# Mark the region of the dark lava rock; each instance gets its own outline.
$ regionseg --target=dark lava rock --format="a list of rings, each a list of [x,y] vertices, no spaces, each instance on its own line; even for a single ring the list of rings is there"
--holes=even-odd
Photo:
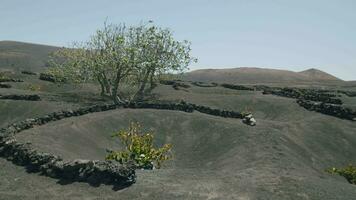
[[[181,88],[190,88],[190,85],[189,85],[177,80],[160,80],[160,84],[167,85],[172,85],[172,86],[175,90],[179,90]]]
[[[219,85],[216,83],[211,83],[197,82],[193,82],[190,84],[192,84],[199,87],[216,87]]]
[[[37,75],[37,73],[25,70],[24,70],[20,72],[23,74],[30,75]]]
[[[94,184],[101,184],[101,183],[117,185],[130,185],[135,183],[136,178],[134,166],[125,165],[104,161],[79,160],[65,161],[61,158],[52,154],[39,152],[34,149],[29,143],[23,144],[17,142],[14,138],[9,137],[0,139],[0,156],[9,160],[18,165],[24,166],[32,172],[39,172],[44,175],[54,178],[71,181],[86,182]]]
[[[256,89],[249,87],[248,87],[241,85],[225,84],[221,84],[220,86],[225,88],[237,90],[246,90],[253,91]]]
[[[25,82],[23,80],[10,78],[5,77],[1,77],[3,78],[0,78],[0,82]]]
[[[40,73],[40,75],[39,79],[42,80],[52,82],[56,82],[55,77],[52,75],[44,73]]]
[[[324,114],[334,116],[342,119],[346,119],[350,120],[355,121],[356,116],[356,112],[350,109],[351,108],[346,108],[340,105],[337,105],[320,102],[316,102],[305,100],[300,99],[296,101],[298,104],[308,110],[313,111],[319,112]]]
[[[270,94],[291,98],[320,102],[340,105],[344,103],[342,101],[341,99],[337,99],[335,94],[329,94],[330,91],[317,90],[313,89],[309,89],[291,88],[277,88],[271,89],[265,89],[262,94]]]
[[[41,99],[39,95],[3,95],[5,96],[0,96],[0,99],[4,99],[19,100],[35,101],[40,101]]]
[[[0,83],[0,88],[11,88],[12,86],[8,84],[6,84]]]
[[[356,92],[352,91],[343,91],[339,90],[336,92],[344,94],[349,97],[356,97]]]

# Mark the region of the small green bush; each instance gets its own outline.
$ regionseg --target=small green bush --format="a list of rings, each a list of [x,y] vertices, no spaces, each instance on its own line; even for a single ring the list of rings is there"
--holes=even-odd
[[[335,168],[333,168],[326,170],[328,173],[341,175],[342,176],[346,178],[348,182],[352,184],[356,184],[356,165],[351,165],[350,163],[350,165],[344,168],[339,168],[341,169]]]
[[[137,123],[131,123],[128,130],[122,130],[112,136],[113,137],[118,137],[124,146],[125,146],[125,150],[119,151],[109,151],[109,153],[106,157],[106,160],[113,160],[123,164],[131,162],[135,164],[136,168],[147,169],[160,168],[163,162],[172,158],[171,153],[172,144],[164,144],[162,148],[154,148],[153,143],[154,137],[152,133],[141,133],[141,126]]]

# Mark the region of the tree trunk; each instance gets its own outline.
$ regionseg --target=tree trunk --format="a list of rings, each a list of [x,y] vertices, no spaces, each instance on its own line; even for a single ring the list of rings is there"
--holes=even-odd
[[[112,90],[111,97],[113,101],[115,104],[119,104],[123,102],[123,100],[119,97],[118,92],[118,90],[113,88]]]
[[[98,77],[97,79],[100,85],[101,89],[101,94],[100,92],[101,96],[105,96],[105,88],[103,83],[101,79]]]
[[[118,93],[119,85],[122,78],[122,74],[120,69],[117,70],[119,71],[117,71],[115,79],[112,86],[111,93],[112,98],[115,104],[123,103],[124,102],[123,100]]]
[[[155,74],[153,70],[152,73],[150,75],[150,87],[149,91],[151,91],[155,88],[157,84],[155,83],[154,76]]]
[[[111,92],[110,88],[111,88],[108,79],[107,81],[107,76],[106,78],[105,74],[103,74],[103,82],[105,89],[106,94],[110,94]]]
[[[150,72],[150,70],[148,70],[145,75],[143,79],[142,80],[140,87],[136,94],[134,98],[136,101],[140,101],[142,100],[144,96],[144,92],[146,85],[147,84]]]
[[[103,84],[100,84],[101,88],[101,96],[105,96],[105,88]]]

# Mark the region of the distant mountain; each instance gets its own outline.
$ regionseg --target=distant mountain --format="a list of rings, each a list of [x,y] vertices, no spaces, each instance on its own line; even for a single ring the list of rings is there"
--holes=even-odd
[[[8,41],[0,41],[0,69],[24,70],[39,71],[43,71],[46,62],[48,58],[48,54],[60,48],[58,47],[27,43],[22,42]]]
[[[329,81],[342,80],[338,78],[325,72],[321,71],[317,69],[312,68],[301,72],[299,72],[299,73],[304,75],[308,77],[313,80],[325,81]]]
[[[286,84],[321,83],[336,83],[343,82],[341,79],[317,69],[310,69],[300,72],[295,72],[286,70],[282,70],[261,68],[250,68],[244,67],[242,68],[220,69],[205,69],[197,70],[184,74],[183,79],[194,81],[230,83],[251,84],[265,84],[282,83]],[[50,53],[59,49],[59,47],[12,41],[0,41],[0,69],[17,70],[43,71],[47,60]]]
[[[342,80],[331,75],[325,72],[315,69],[310,69],[305,71],[299,72],[295,72],[286,70],[282,70],[261,68],[252,68],[242,67],[244,68],[220,69],[204,69],[192,71],[187,73],[183,75],[183,79],[193,81],[228,83],[253,84],[261,84],[268,83],[266,84],[281,83],[289,84],[318,83],[332,83],[343,82]]]

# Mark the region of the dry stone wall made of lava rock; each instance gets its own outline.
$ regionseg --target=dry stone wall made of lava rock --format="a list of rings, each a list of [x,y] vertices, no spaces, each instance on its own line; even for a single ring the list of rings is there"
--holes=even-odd
[[[186,88],[184,89],[190,88],[190,85],[189,85],[177,80],[161,80],[160,83],[164,85],[171,85],[173,89],[178,90],[182,89],[180,88]]]
[[[39,79],[44,81],[55,82],[56,82],[55,78],[53,78],[55,77],[49,74],[44,73],[40,73]]]
[[[349,97],[356,97],[356,92],[352,91],[343,91],[339,90],[336,92],[344,94]]]
[[[0,88],[11,88],[11,85],[10,84],[6,84],[0,83]]]
[[[335,94],[331,94],[317,90],[309,89],[286,88],[281,88],[279,89],[273,89],[265,90],[264,89],[263,94],[270,94],[291,98],[307,100],[312,101],[341,105],[343,103],[340,99],[336,98],[335,99],[336,95]]]
[[[147,108],[152,109],[175,110],[187,112],[192,112],[195,110],[204,113],[217,116],[235,118],[242,118],[242,115],[238,112],[215,109],[210,108],[205,106],[201,106],[184,102],[178,103],[157,103],[141,102],[139,103],[114,104],[96,105],[90,107],[73,110],[55,112],[45,116],[26,120],[12,124],[5,128],[0,129],[0,156],[6,158],[16,164],[24,166],[32,171],[39,172],[44,175],[55,178],[74,181],[86,182],[96,184],[104,183],[109,184],[129,185],[135,182],[135,169],[131,166],[117,165],[110,162],[104,161],[76,160],[72,161],[65,161],[58,156],[51,154],[40,152],[33,148],[30,143],[21,143],[17,142],[14,136],[18,133],[25,130],[51,122],[71,117],[79,116],[92,113],[122,108]]]
[[[29,143],[23,144],[18,142],[14,139],[0,139],[0,156],[4,157],[11,161],[15,164],[23,166],[26,166],[27,170],[31,172],[39,172],[43,175],[72,182],[76,181],[79,182],[87,182],[91,184],[98,185],[102,183],[106,184],[121,185],[129,185],[135,183],[135,169],[131,166],[117,165],[113,163],[105,161],[77,160],[69,161],[65,161],[61,158],[52,154],[39,152],[34,149]]]
[[[0,78],[0,82],[25,82],[23,80],[10,78],[5,77],[1,77],[3,78]]]
[[[0,99],[4,99],[19,100],[34,101],[40,101],[41,99],[39,95],[2,95],[4,96],[0,95]]]
[[[211,83],[197,82],[191,82],[191,84],[196,86],[199,87],[216,87],[219,85],[216,83]]]
[[[37,75],[37,73],[30,71],[24,70],[20,72],[23,74],[30,75]]]
[[[225,84],[221,84],[220,86],[225,88],[237,90],[245,90],[252,91],[256,90],[254,88],[241,85]]]
[[[319,102],[315,102],[306,100],[298,99],[297,102],[299,105],[310,111],[314,111],[328,115],[334,116],[339,118],[344,119],[355,121],[356,121],[356,112],[352,110],[349,108],[345,108],[340,105],[331,104]]]

